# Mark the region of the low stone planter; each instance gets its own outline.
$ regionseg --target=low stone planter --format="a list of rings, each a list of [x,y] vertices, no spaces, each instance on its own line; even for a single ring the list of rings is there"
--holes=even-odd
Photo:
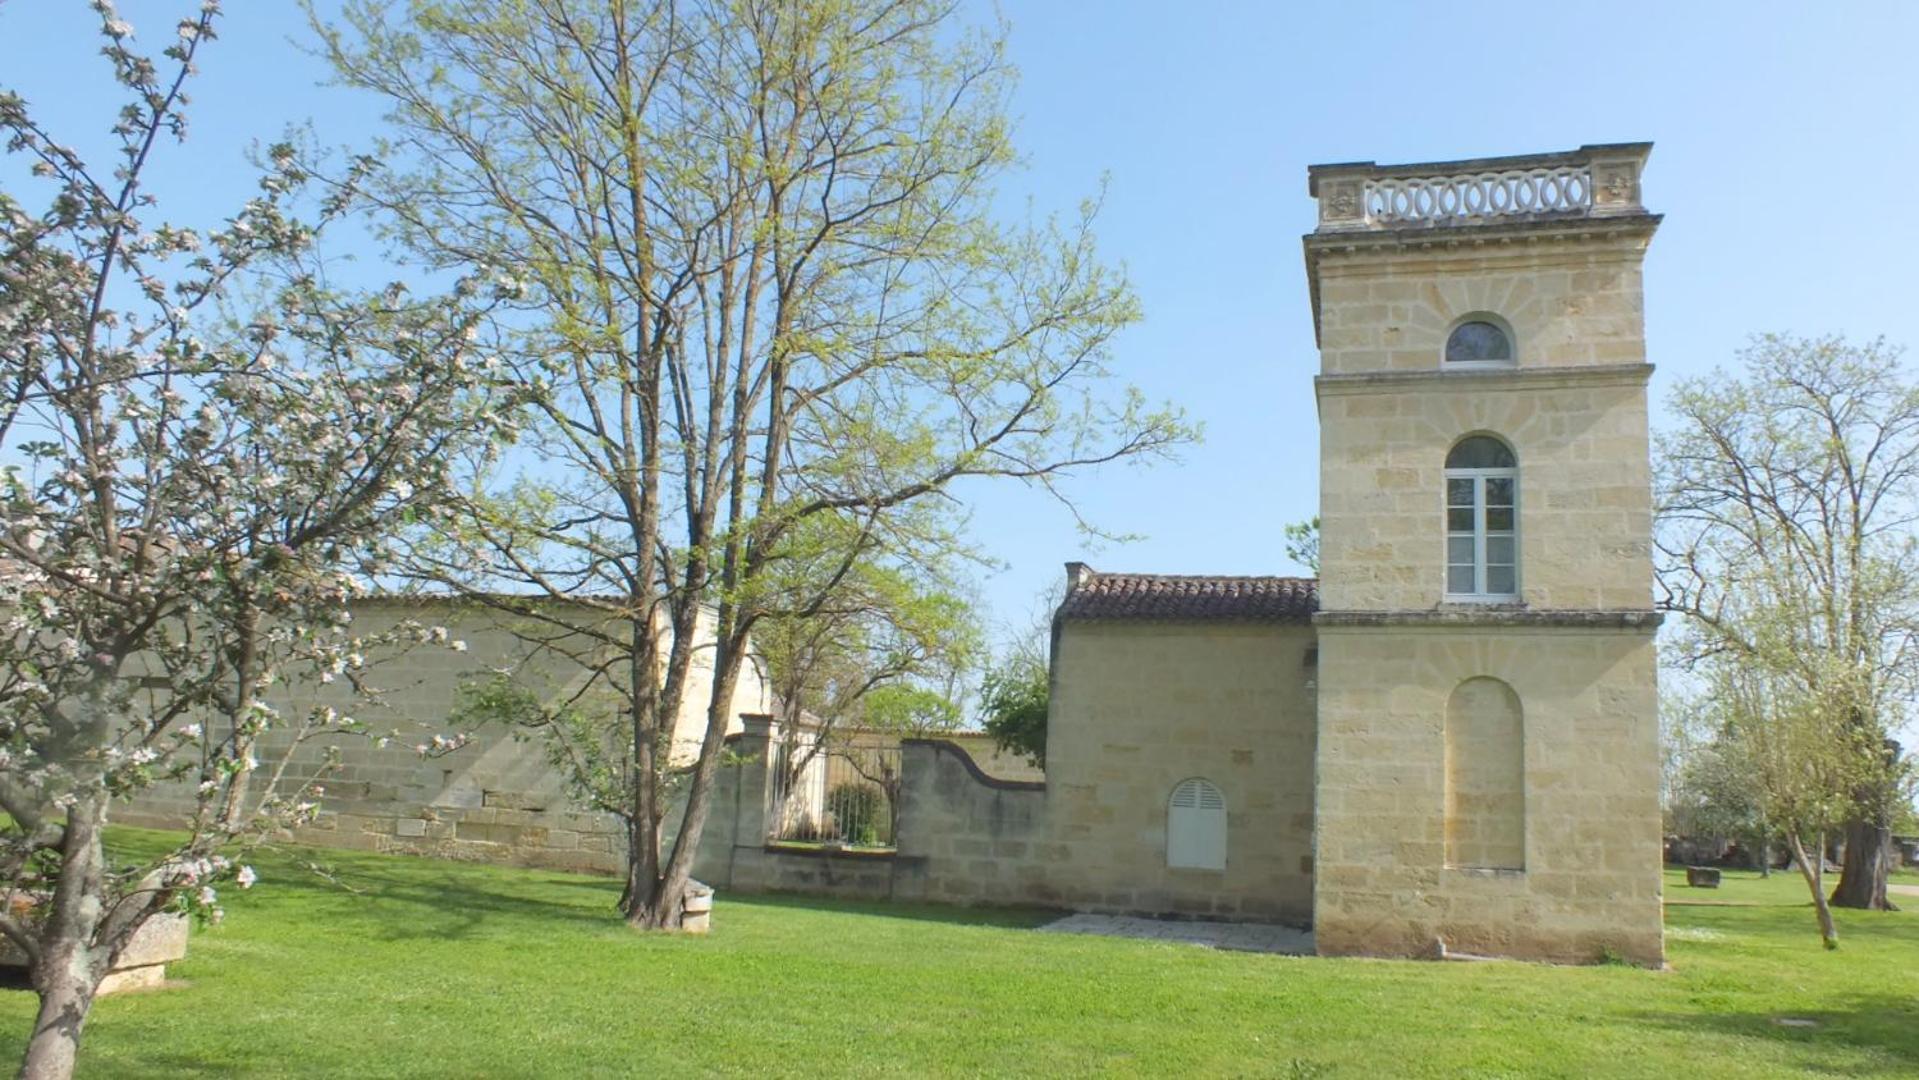
[[[124,949],[118,963],[102,981],[97,991],[98,995],[158,987],[165,982],[165,964],[186,957],[190,921],[186,915],[165,913],[149,918]],[[25,973],[30,964],[26,954],[9,939],[0,937],[0,967],[13,968]]]

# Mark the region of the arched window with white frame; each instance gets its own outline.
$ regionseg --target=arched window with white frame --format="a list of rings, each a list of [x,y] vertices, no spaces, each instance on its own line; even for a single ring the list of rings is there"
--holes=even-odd
[[[1208,780],[1196,777],[1181,781],[1173,790],[1169,801],[1166,856],[1168,867],[1218,870],[1224,870],[1226,862],[1227,826],[1225,799],[1220,789]]]
[[[1449,600],[1478,601],[1516,600],[1519,591],[1517,517],[1518,475],[1516,455],[1504,441],[1483,433],[1464,438],[1453,447],[1445,461],[1446,515],[1446,595]]]

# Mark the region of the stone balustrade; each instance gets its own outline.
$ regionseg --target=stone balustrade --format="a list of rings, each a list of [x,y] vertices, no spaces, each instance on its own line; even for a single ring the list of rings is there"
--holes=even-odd
[[[1503,224],[1518,221],[1644,214],[1638,179],[1651,144],[1588,145],[1571,152],[1461,161],[1381,166],[1371,162],[1316,166],[1309,169],[1309,190],[1319,202],[1318,233]]]

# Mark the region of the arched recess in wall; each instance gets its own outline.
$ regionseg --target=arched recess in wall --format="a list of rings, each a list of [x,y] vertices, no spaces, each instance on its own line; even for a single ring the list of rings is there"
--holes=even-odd
[[[1521,701],[1509,685],[1493,677],[1475,677],[1458,684],[1448,700],[1445,725],[1445,841],[1447,866],[1479,869],[1524,870],[1525,858],[1524,722]]]
[[[1208,780],[1196,777],[1181,781],[1173,790],[1169,800],[1166,855],[1168,867],[1223,870],[1226,862],[1227,828],[1225,799],[1220,789]]]

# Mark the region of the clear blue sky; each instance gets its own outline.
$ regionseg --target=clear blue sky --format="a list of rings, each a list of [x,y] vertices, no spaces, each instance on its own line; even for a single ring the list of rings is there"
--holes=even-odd
[[[1093,519],[1113,531],[1145,534],[1140,542],[1087,552],[1068,515],[1036,494],[968,488],[981,538],[1009,568],[986,581],[985,594],[1001,621],[1020,623],[1068,558],[1103,568],[1167,572],[1288,573],[1279,528],[1316,512],[1316,425],[1310,381],[1315,359],[1299,239],[1314,221],[1304,173],[1310,162],[1428,160],[1573,148],[1587,142],[1654,140],[1645,200],[1668,217],[1648,259],[1646,310],[1656,399],[1680,376],[1709,372],[1755,331],[1841,332],[1918,345],[1919,78],[1913,69],[1919,5],[1766,3],[1446,4],[1124,3],[1006,0],[1014,60],[1024,76],[1014,105],[1030,166],[1004,186],[1010,208],[1068,209],[1107,173],[1112,181],[1100,235],[1105,253],[1130,267],[1148,317],[1118,342],[1118,368],[1152,396],[1176,400],[1206,426],[1207,438],[1178,464],[1086,474],[1071,487]],[[325,72],[286,40],[304,29],[291,0],[231,0],[221,40],[205,54],[190,159],[174,161],[204,205],[170,204],[181,220],[230,208],[247,193],[244,145],[309,117],[327,142],[360,141],[378,117],[376,103],[317,84]],[[109,124],[111,108],[80,0],[0,0],[0,81],[22,90],[63,130]],[[126,0],[122,11],[156,50],[191,0]]]

